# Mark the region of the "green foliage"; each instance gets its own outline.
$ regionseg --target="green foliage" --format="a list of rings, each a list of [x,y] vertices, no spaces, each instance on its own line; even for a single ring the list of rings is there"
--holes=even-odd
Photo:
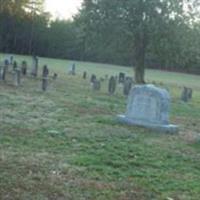
[[[92,0],[85,0],[79,18],[80,23],[85,27],[85,43],[86,41],[85,56],[92,57],[97,60],[104,61],[103,59],[108,58],[105,62],[118,62],[117,57],[118,58],[117,54],[121,55],[121,61],[125,61],[127,63],[134,63],[136,75],[135,78],[136,82],[140,83],[144,83],[144,70],[146,66],[168,69],[176,69],[181,67],[185,69],[191,68],[187,66],[192,63],[185,56],[187,53],[187,56],[190,51],[195,62],[199,62],[193,56],[198,54],[196,49],[194,54],[194,48],[191,47],[192,43],[188,36],[196,31],[192,29],[197,26],[192,20],[191,15],[193,12],[193,18],[198,16],[194,14],[192,6],[185,12],[185,7],[191,4],[190,1],[186,2],[178,0],[147,0],[129,0],[125,1],[111,0],[113,1],[101,0],[94,1]],[[187,48],[193,48],[193,51]],[[191,27],[191,22],[194,26]],[[194,0],[192,3],[195,4]]]
[[[128,0],[124,1],[114,0],[85,0],[78,14],[71,20],[67,20],[51,19],[51,14],[43,11],[43,0],[30,0],[6,1],[0,0],[0,52],[8,53],[29,54],[36,54],[40,56],[44,56],[65,58],[77,60],[84,60],[132,66],[134,65],[136,70],[141,76],[138,76],[138,82],[144,82],[144,68],[151,68],[199,73],[200,58],[199,54],[200,48],[200,31],[199,16],[197,0],[186,1],[182,0]]]

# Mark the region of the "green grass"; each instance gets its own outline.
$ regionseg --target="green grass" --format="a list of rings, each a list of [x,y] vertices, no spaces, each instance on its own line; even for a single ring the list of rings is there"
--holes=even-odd
[[[93,72],[99,77],[109,74],[117,75],[121,70],[132,76],[132,69],[119,66],[90,63],[76,62],[78,75],[74,77],[67,75],[67,71],[72,61],[41,58],[41,65],[48,64],[51,73],[57,72],[59,76],[58,80],[51,81],[49,89],[45,94],[41,92],[41,79],[23,78],[22,86],[18,88],[12,87],[10,80],[6,83],[0,83],[0,187],[0,200],[24,200],[28,199],[39,200],[89,199],[94,200],[117,200],[165,200],[169,199],[180,200],[199,200],[200,194],[200,85],[200,76],[147,70],[147,80],[168,88],[172,97],[171,122],[180,125],[180,135],[166,135],[149,131],[145,129],[136,127],[130,127],[116,123],[115,116],[125,111],[126,105],[126,99],[122,94],[122,90],[119,86],[115,95],[111,96],[107,95],[107,81],[103,82],[102,89],[99,93],[91,91],[89,80],[82,80],[82,72],[87,71],[90,76]],[[185,104],[179,101],[181,90],[184,85],[192,87],[194,91],[194,96],[191,102]],[[25,58],[31,65],[31,58],[23,56],[16,56],[18,62]],[[0,60],[4,57],[0,53]]]

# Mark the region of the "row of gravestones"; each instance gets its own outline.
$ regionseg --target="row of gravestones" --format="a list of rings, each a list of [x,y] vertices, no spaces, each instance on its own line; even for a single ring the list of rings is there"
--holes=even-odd
[[[123,94],[126,96],[128,96],[132,87],[134,82],[132,78],[130,77],[126,77],[125,73],[120,72],[119,75],[119,79],[116,75],[116,77],[112,76],[110,77],[108,85],[108,92],[110,95],[114,94],[116,90],[117,82],[120,84],[123,84]],[[90,77],[90,82],[92,86],[93,90],[100,90],[101,88],[101,82],[108,79],[108,75],[105,76],[105,79],[101,78],[99,79],[101,80],[97,80],[96,75],[92,74],[91,79]],[[183,102],[187,102],[192,99],[193,90],[190,88],[184,87],[182,92],[181,95],[181,99]],[[85,70],[83,74],[83,79],[87,79],[87,73]],[[75,73],[74,74],[75,76]]]
[[[13,81],[15,86],[19,86],[21,83],[21,74],[26,77],[27,71],[27,63],[26,61],[22,61],[21,68],[20,70],[16,61],[15,62],[12,55],[9,60],[7,59],[5,60],[3,65],[0,66],[0,80],[6,80],[6,74],[8,71],[9,66],[12,66]],[[111,76],[109,80],[108,89],[108,91],[110,95],[114,94],[116,89],[117,83],[118,82],[123,85],[123,95],[128,96],[130,91],[132,87],[133,82],[132,78],[128,77],[125,76],[125,73],[120,72],[119,75],[119,80],[118,77]],[[42,90],[45,92],[48,86],[48,77],[49,71],[47,66],[46,65],[43,67],[42,80]],[[184,87],[181,95],[181,99],[182,101],[187,102],[192,98],[192,94],[193,92],[191,88]],[[91,77],[90,82],[92,84],[93,90],[100,90],[101,88],[101,81],[105,80],[102,78],[99,80],[97,80],[96,75],[93,74]],[[38,57],[34,55],[32,58],[33,62],[31,74],[33,77],[37,77],[38,73],[38,65],[39,61]],[[76,75],[76,71],[75,73],[76,67],[74,63],[73,64],[69,72],[69,74],[74,75]],[[87,72],[83,72],[83,79],[87,79]],[[58,74],[54,73],[53,77],[54,81],[57,77],[57,75]],[[104,79],[108,79],[108,75],[106,75]]]
[[[13,61],[13,56],[10,62],[8,59],[5,60],[3,64],[0,65],[0,80],[6,81],[6,75],[9,71],[9,67],[13,68],[10,71],[13,77],[13,83],[15,86],[19,86],[21,83],[21,75],[26,76],[27,74],[27,70],[28,66],[26,61],[22,61],[21,67],[19,67],[16,61]],[[47,90],[48,84],[48,80],[49,70],[46,64],[43,66],[42,77],[42,90],[45,91]],[[35,56],[33,56],[33,63],[31,72],[31,76],[33,77],[37,77],[38,75],[38,58]],[[57,78],[57,74],[55,73],[54,72],[53,78],[54,80]]]
[[[128,96],[133,84],[133,79],[130,77],[125,77],[125,74],[123,74],[123,78],[120,76],[121,72],[119,75],[119,80],[117,76],[111,76],[108,81],[108,92],[111,96],[112,95],[115,93],[117,85],[117,81],[118,82],[123,84],[123,94],[126,96]],[[95,90],[97,91],[101,89],[101,82],[108,78],[107,74],[104,80],[104,78],[100,78],[100,80],[97,79],[96,75],[92,74],[90,80],[90,82],[92,86],[93,90]],[[84,72],[83,75],[83,79],[86,79],[87,77],[87,72]]]

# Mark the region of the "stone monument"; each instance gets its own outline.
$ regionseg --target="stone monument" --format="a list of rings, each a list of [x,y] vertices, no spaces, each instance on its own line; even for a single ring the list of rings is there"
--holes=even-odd
[[[163,132],[170,133],[174,133],[178,132],[178,126],[170,124],[169,123],[169,117],[170,99],[169,92],[168,94],[167,90],[156,87],[153,85],[137,85],[131,89],[129,96],[127,108],[125,115],[118,115],[118,120],[123,123],[130,125],[136,125]]]

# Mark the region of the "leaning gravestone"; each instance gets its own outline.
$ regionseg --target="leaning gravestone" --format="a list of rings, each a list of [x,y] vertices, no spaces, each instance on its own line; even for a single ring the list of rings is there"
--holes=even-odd
[[[116,80],[114,76],[111,76],[109,80],[108,89],[108,91],[110,95],[114,94],[114,93],[116,89]]]
[[[130,93],[127,108],[125,115],[119,115],[118,118],[120,122],[131,125],[136,125],[168,133],[175,133],[178,131],[178,127],[175,125],[169,124],[169,118],[170,98],[169,93],[164,89],[159,88],[154,86],[155,85],[139,85],[132,88],[132,89]]]

